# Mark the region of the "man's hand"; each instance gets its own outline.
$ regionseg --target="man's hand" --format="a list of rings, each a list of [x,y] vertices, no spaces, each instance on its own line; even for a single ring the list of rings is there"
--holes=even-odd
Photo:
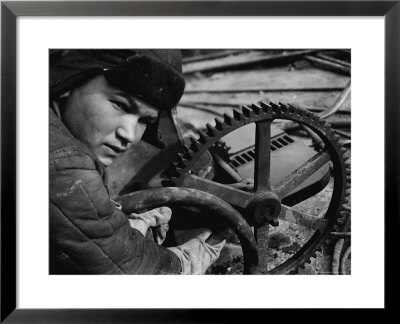
[[[151,226],[154,230],[154,234],[156,238],[157,243],[160,244],[165,240],[166,234],[169,228],[168,223],[170,221],[172,213],[171,209],[168,207],[160,207],[141,214],[132,213],[129,217],[130,226],[138,230],[145,236]]]
[[[209,267],[217,260],[223,247],[225,243],[225,240],[215,245],[211,245],[205,242],[211,233],[209,230],[206,230],[194,238],[179,246],[175,247],[169,247],[168,249],[170,250],[178,256],[181,262],[182,266],[182,274],[190,274],[195,275],[200,274],[204,274]]]

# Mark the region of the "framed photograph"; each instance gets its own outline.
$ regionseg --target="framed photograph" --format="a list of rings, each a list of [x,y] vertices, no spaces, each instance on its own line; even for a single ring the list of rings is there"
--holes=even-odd
[[[392,286],[384,284],[398,278],[388,260],[394,249],[389,239],[398,235],[399,79],[400,1],[129,1],[119,2],[97,1],[3,1],[1,5],[1,94],[1,322],[83,322],[175,321],[182,317],[186,321],[209,321],[202,309],[213,309],[213,321],[226,321],[224,309],[366,308],[387,309],[394,305],[388,296]],[[169,250],[169,260],[182,262],[177,272],[185,273],[185,255],[169,247],[184,244],[188,216],[203,208],[230,223],[232,232],[224,232],[225,243],[219,258],[204,276],[149,276],[144,263],[133,266],[123,258],[117,262],[107,246],[110,223],[90,234],[91,211],[69,223],[55,215],[77,210],[81,196],[105,219],[96,202],[103,201],[102,189],[113,209],[130,216],[128,226]],[[108,178],[91,194],[78,178],[70,176],[78,162],[95,165],[101,175],[103,166],[108,166]],[[142,226],[154,208],[170,203],[175,217],[166,236]],[[86,236],[101,250],[100,257],[79,259],[76,253],[85,243]],[[94,151],[67,151],[58,147],[72,135]],[[75,111],[79,98],[102,108],[95,117]],[[105,133],[111,125],[97,122],[106,113],[108,120],[122,120],[113,137]],[[101,89],[108,95],[105,107],[97,96],[87,96]],[[143,143],[129,151],[138,131]],[[130,135],[123,130],[128,115],[140,116],[129,120]],[[151,89],[144,88],[143,80],[153,75]],[[70,250],[57,250],[65,237]],[[79,131],[90,127],[95,137]],[[61,233],[56,230],[61,225],[72,229]],[[179,66],[177,74],[175,56],[179,51]],[[153,115],[152,107],[165,107]],[[212,232],[221,231],[217,221]],[[144,274],[116,276],[103,274]],[[72,165],[65,167],[66,156]]]

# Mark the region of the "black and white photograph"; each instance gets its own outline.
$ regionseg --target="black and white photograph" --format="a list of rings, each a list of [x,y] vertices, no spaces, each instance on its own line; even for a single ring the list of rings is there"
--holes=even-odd
[[[49,275],[137,274],[208,275],[351,275],[351,48],[258,49],[254,48],[196,49],[52,48],[49,52]]]
[[[66,1],[62,0],[36,1],[6,0],[1,3],[1,201],[1,323],[95,323],[129,323],[136,322],[191,323],[232,322],[250,320],[273,311],[396,309],[391,295],[398,277],[394,266],[399,208],[399,53],[400,1],[270,1],[184,1]]]

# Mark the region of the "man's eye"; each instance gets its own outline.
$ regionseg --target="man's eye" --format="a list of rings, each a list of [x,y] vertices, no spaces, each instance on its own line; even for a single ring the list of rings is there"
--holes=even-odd
[[[110,101],[113,105],[116,108],[125,112],[129,112],[129,106],[122,102],[113,100],[110,100]]]

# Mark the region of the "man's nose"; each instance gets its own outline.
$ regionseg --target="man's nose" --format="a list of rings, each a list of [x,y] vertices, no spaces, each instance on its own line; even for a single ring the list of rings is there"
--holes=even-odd
[[[116,131],[118,137],[119,137],[125,142],[122,144],[128,144],[132,143],[137,142],[140,140],[140,135],[138,117],[133,115],[125,115],[121,121],[121,122]]]

